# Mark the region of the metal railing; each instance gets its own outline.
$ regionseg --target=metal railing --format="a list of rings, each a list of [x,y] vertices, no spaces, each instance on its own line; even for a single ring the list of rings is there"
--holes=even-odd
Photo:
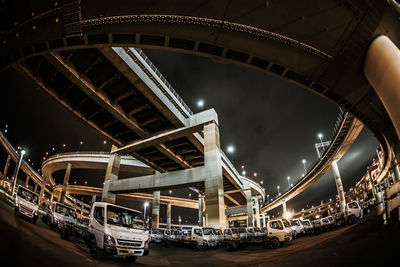
[[[173,96],[174,96],[190,115],[193,115],[193,113],[186,103],[183,100],[171,85],[165,78],[142,50],[143,49],[137,48],[130,48],[135,50],[141,58],[145,61],[149,68],[153,70],[153,71],[157,76],[164,84],[165,86]]]

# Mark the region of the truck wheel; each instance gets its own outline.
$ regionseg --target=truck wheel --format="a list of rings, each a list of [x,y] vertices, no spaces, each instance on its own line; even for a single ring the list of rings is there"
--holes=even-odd
[[[269,244],[270,248],[275,249],[279,247],[280,245],[280,241],[275,237],[273,237],[269,242]]]
[[[39,217],[35,216],[32,218],[32,221],[35,225],[36,223],[36,222],[38,218]]]
[[[101,259],[103,255],[101,251],[97,246],[96,239],[92,237],[93,238],[90,238],[89,242],[88,246],[89,244],[90,255],[95,259]]]
[[[15,215],[18,215],[19,214],[18,209],[19,208],[15,207],[14,210]]]
[[[193,250],[199,250],[199,246],[198,242],[195,241],[191,243],[191,246]]]
[[[351,216],[348,220],[348,223],[351,225],[355,223],[356,221],[356,217],[355,216]]]
[[[70,231],[69,227],[63,227],[61,230],[61,235],[63,239],[68,240],[70,239]]]
[[[137,256],[126,256],[126,261],[129,262],[136,262],[137,258]]]

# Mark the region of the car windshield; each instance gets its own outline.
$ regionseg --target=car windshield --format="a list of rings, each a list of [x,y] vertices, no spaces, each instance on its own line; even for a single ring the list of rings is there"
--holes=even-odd
[[[29,191],[25,190],[23,187],[19,187],[18,193],[17,193],[19,197],[21,197],[26,200],[32,203],[37,204],[38,204],[38,196]]]
[[[123,208],[118,206],[108,205],[107,208],[107,223],[110,224],[119,226],[128,227],[139,229],[145,229],[145,226],[142,214],[140,212]]]
[[[289,221],[285,220],[282,220],[283,223],[285,227],[291,227],[291,225],[290,225]]]
[[[74,209],[63,205],[61,205],[57,203],[55,207],[55,212],[61,214],[65,216],[73,217],[74,213]]]
[[[204,228],[203,231],[204,235],[215,235],[215,230],[212,228]]]
[[[309,221],[302,221],[302,224],[306,226],[310,226],[310,225]]]
[[[299,222],[296,220],[292,220],[290,221],[291,225],[300,226]]]

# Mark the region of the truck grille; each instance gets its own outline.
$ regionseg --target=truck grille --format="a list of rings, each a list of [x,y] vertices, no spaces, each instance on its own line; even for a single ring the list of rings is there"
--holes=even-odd
[[[137,248],[141,247],[142,243],[141,241],[133,241],[129,240],[117,239],[118,245],[120,246],[133,247]]]
[[[24,206],[25,205],[20,205],[20,212],[26,214],[27,214],[31,216],[33,214],[33,210],[29,208]]]

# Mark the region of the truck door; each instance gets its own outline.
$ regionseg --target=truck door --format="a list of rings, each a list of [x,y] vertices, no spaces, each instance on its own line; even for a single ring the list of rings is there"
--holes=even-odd
[[[104,237],[104,233],[105,215],[104,207],[95,207],[93,212],[93,216],[90,217],[90,226],[89,231],[95,236],[97,244],[98,247],[103,248]]]
[[[198,228],[195,228],[194,230],[194,234],[192,238],[196,241],[197,241],[197,242],[199,246],[203,246],[203,236],[202,229]]]

